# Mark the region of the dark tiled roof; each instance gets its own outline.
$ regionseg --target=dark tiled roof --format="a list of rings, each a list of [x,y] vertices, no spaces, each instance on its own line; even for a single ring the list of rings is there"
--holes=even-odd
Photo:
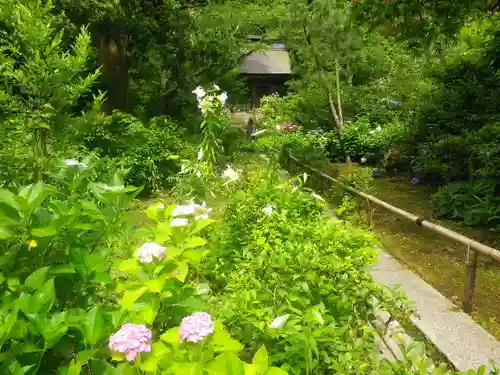
[[[289,55],[287,51],[285,50],[284,45],[273,45],[273,48],[266,51],[257,51],[252,53],[245,57],[240,65],[240,71],[244,74],[282,74],[287,75],[291,74],[291,68]]]

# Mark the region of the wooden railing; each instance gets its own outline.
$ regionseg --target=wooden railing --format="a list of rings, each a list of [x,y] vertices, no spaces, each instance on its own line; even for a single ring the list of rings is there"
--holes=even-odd
[[[467,270],[467,277],[462,304],[463,310],[470,315],[472,311],[472,300],[476,281],[476,277],[478,262],[478,253],[499,261],[500,261],[500,251],[469,238],[403,210],[370,195],[357,190],[347,185],[327,174],[317,169],[302,162],[292,155],[289,155],[292,160],[325,178],[362,197],[375,204],[384,208],[389,211],[407,219],[413,222],[418,226],[432,231],[466,246],[467,252],[467,258],[466,262]]]

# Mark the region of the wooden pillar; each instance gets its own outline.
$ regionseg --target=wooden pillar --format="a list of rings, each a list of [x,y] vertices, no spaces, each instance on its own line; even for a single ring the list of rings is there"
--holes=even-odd
[[[256,82],[254,81],[250,81],[251,88],[252,94],[252,108],[258,107],[259,105],[259,99]]]
[[[472,301],[476,280],[477,269],[478,257],[478,252],[469,248],[467,254],[467,260],[466,264],[467,268],[467,276],[465,288],[464,293],[463,305],[462,305],[464,312],[470,315],[472,312]]]

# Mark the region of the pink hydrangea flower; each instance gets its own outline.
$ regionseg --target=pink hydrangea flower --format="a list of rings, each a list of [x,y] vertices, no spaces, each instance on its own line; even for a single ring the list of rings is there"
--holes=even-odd
[[[279,130],[284,131],[294,131],[298,130],[298,126],[294,124],[290,123],[284,123],[279,126]]]
[[[202,341],[208,335],[213,333],[214,327],[211,315],[205,312],[196,312],[191,315],[183,318],[179,329],[180,341],[182,342],[186,341],[190,342],[195,343]]]
[[[109,342],[109,348],[113,351],[124,353],[127,360],[131,361],[135,359],[140,352],[151,352],[151,343],[152,333],[144,324],[124,324],[117,332],[110,337]]]

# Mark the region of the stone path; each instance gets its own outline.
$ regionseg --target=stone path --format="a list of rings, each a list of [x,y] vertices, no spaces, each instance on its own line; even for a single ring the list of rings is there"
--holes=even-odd
[[[458,370],[476,369],[483,365],[488,365],[490,360],[496,360],[500,365],[500,343],[466,314],[457,310],[457,307],[417,275],[405,267],[387,253],[380,250],[379,263],[370,270],[374,278],[378,283],[390,286],[400,285],[407,295],[408,299],[415,302],[418,315],[412,318],[413,323],[448,359]]]

